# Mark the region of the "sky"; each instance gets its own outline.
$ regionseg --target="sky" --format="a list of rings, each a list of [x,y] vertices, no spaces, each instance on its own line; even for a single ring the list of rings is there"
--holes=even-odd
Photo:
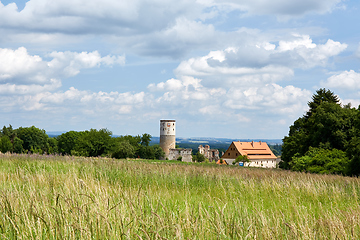
[[[287,135],[291,124],[306,113],[312,95],[320,88],[329,89],[339,96],[343,104],[351,103],[354,108],[360,105],[360,2],[355,0],[154,0],[63,0],[59,1],[41,0],[0,0],[0,126],[12,124],[13,128],[35,126],[48,132],[107,128],[116,135],[140,135],[144,133],[159,136],[160,119],[175,119],[177,124],[176,135],[180,137],[203,137],[249,139],[280,139]]]

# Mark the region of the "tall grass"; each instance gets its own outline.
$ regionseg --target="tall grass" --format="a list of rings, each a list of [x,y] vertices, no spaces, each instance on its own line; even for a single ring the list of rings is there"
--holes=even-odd
[[[359,179],[339,176],[318,175],[266,169],[255,169],[205,164],[187,164],[163,162],[133,161],[96,158],[82,158],[34,155],[0,155],[0,239],[7,239],[357,239],[360,235],[360,208],[359,204],[360,188]]]

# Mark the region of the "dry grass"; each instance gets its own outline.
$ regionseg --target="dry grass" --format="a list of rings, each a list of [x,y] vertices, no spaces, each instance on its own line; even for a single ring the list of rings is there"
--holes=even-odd
[[[112,159],[32,156],[24,155],[0,155],[0,239],[7,239],[357,239],[360,235],[360,209],[359,202],[360,186],[358,178],[297,173],[285,171],[264,169],[255,169],[215,165],[116,160]]]

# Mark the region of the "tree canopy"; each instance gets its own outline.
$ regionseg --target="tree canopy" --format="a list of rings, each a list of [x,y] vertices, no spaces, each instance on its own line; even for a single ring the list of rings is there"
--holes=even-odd
[[[141,136],[131,136],[129,135],[117,137],[112,137],[112,132],[107,129],[102,129],[98,130],[94,129],[79,132],[75,131],[70,131],[62,134],[54,138],[49,138],[45,131],[34,126],[30,127],[20,127],[14,130],[10,124],[9,127],[4,126],[0,132],[0,151],[4,153],[6,152],[21,153],[58,153],[64,155],[72,155],[89,157],[106,156],[117,158],[130,158],[159,159],[164,157],[164,151],[157,145],[149,146],[151,139],[151,135],[146,133]]]
[[[357,152],[355,143],[360,135],[360,113],[358,109],[349,107],[349,105],[343,106],[339,103],[339,99],[331,90],[320,89],[312,96],[312,101],[308,103],[309,109],[306,114],[298,119],[290,126],[289,135],[283,139],[282,154],[282,160],[280,167],[294,170],[324,173],[359,174],[360,172],[352,170],[349,166],[358,162],[356,152]],[[336,164],[348,165],[344,168],[340,170],[330,170],[328,166]],[[305,164],[306,166],[300,167],[301,164]],[[319,161],[320,156],[324,159]]]

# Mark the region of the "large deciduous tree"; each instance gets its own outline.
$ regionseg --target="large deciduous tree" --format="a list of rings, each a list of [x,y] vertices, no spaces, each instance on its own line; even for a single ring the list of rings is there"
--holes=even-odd
[[[23,142],[23,147],[25,151],[36,152],[41,152],[39,153],[48,152],[49,146],[48,141],[48,137],[49,138],[45,131],[45,130],[37,128],[34,126],[30,127],[20,127],[16,130],[16,134],[18,138],[20,138]]]
[[[359,111],[347,105],[343,107],[340,105],[338,97],[330,90],[320,89],[312,96],[312,101],[308,103],[309,109],[305,115],[296,120],[292,126],[290,126],[289,135],[283,139],[282,156],[282,162],[280,167],[288,169],[300,170],[299,166],[303,163],[315,165],[321,161],[310,160],[306,161],[304,160],[318,158],[321,154],[316,155],[311,148],[331,150],[336,149],[342,151],[341,153],[346,152],[349,159],[353,159],[353,154],[349,149],[350,143],[355,142],[359,134],[359,129],[357,122],[359,118]],[[322,153],[328,165],[324,165],[319,164],[320,167],[313,167],[317,172],[338,173],[344,174],[346,172],[343,168],[341,171],[327,169],[332,163],[327,162],[331,161],[343,164],[350,164],[341,154],[330,152],[324,152],[320,149],[318,152]],[[332,157],[325,157],[326,154]],[[308,168],[302,170],[308,171]],[[356,152],[355,146],[353,151]]]
[[[57,136],[58,149],[59,153],[63,154],[64,155],[70,155],[72,150],[74,150],[76,143],[83,133],[82,132],[70,131]]]

